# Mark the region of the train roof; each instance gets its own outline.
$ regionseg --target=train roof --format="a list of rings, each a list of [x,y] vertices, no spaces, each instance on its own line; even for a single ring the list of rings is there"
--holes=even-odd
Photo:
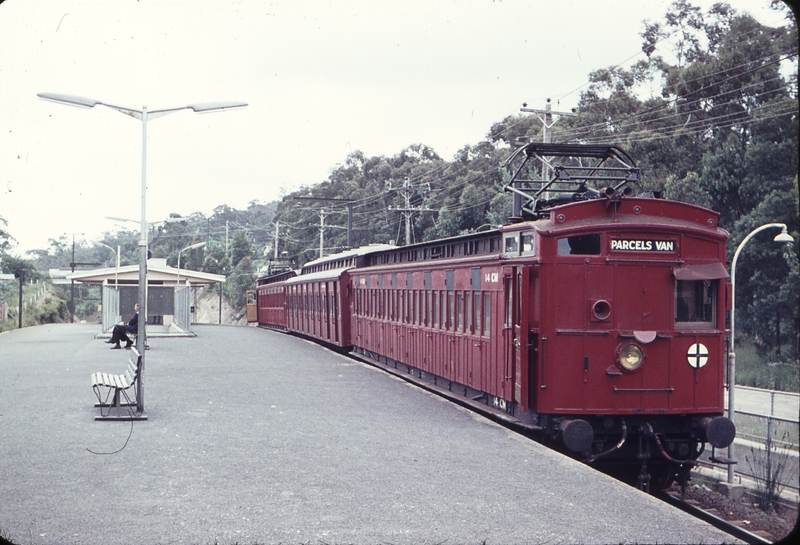
[[[296,276],[297,276],[298,272],[294,270],[287,270],[289,271],[284,271],[259,277],[257,280],[257,286],[260,286],[280,282]]]
[[[728,239],[728,232],[718,227],[719,213],[697,205],[647,196],[629,197],[621,194],[563,204],[549,209],[549,218],[525,220],[500,226],[494,229],[401,246],[386,244],[372,244],[330,255],[307,263],[295,278],[282,278],[288,283],[301,282],[306,280],[336,278],[351,268],[359,268],[372,265],[409,263],[445,259],[499,255],[503,253],[503,234],[520,231],[535,230],[543,235],[556,236],[576,231],[597,230],[641,229],[649,231],[661,229],[691,230],[719,240]]]
[[[359,247],[328,255],[309,262],[303,265],[303,269],[310,268],[319,268],[320,265],[349,259],[366,255],[374,252],[393,249],[397,246],[390,244],[370,244],[368,245]]]
[[[338,278],[352,267],[344,267],[340,268],[322,270],[304,274],[287,279],[284,283],[288,285],[310,281],[321,281],[338,279]]]
[[[500,227],[501,232],[508,232],[533,228],[544,233],[591,228],[616,229],[621,228],[652,229],[661,228],[679,228],[703,231],[712,236],[727,238],[729,234],[718,226],[719,213],[703,207],[679,201],[644,197],[628,197],[619,199],[594,199],[565,204],[550,209],[548,218],[505,225]]]

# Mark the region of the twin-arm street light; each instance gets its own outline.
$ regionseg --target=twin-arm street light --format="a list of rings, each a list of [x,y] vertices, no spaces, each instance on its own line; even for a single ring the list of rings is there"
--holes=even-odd
[[[178,223],[187,221],[187,218],[166,218],[166,219],[147,222],[147,224],[153,231],[153,238],[152,236],[151,241],[154,239],[155,235],[154,233],[155,225],[162,224]],[[140,220],[137,220],[126,218],[106,216],[105,219],[123,223],[125,222],[140,223]]]
[[[186,247],[179,250],[178,255],[177,270],[178,270],[177,274],[176,285],[180,285],[180,265],[181,253],[186,250],[196,249],[205,246],[207,242],[199,242]]]
[[[787,226],[782,223],[769,223],[761,226],[750,232],[741,242],[736,249],[731,265],[731,289],[732,295],[730,321],[730,338],[728,382],[729,382],[728,397],[728,419],[734,423],[735,362],[735,352],[734,348],[735,330],[735,289],[736,265],[741,252],[747,242],[756,234],[766,229],[774,228],[778,228],[782,229],[781,233],[774,237],[774,241],[784,243],[790,243],[794,241],[793,237],[788,234]],[[733,483],[734,470],[732,465],[728,465],[728,472],[727,479],[728,483]],[[734,460],[734,442],[728,448],[728,459]]]
[[[52,93],[38,93],[38,97],[44,100],[82,108],[91,108],[97,105],[102,105],[142,121],[142,143],[140,241],[139,239],[140,259],[138,297],[140,308],[140,316],[145,318],[138,321],[138,327],[137,348],[141,356],[141,363],[137,393],[137,412],[144,413],[144,382],[145,360],[147,307],[147,232],[146,209],[146,149],[147,121],[185,109],[190,109],[196,113],[206,113],[238,109],[246,107],[248,103],[240,102],[220,102],[193,104],[171,108],[154,110],[148,110],[146,105],[139,109],[125,107],[83,97]]]
[[[91,243],[104,247],[114,252],[116,258],[115,281],[115,288],[119,287],[118,277],[118,273],[120,265],[120,246],[118,245],[116,250],[110,246],[102,242],[95,240],[90,240]]]

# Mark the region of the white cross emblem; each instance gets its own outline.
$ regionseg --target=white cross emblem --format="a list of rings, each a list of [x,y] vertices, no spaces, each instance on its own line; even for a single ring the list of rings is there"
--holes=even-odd
[[[708,349],[702,343],[697,343],[690,346],[687,353],[688,363],[694,368],[698,369],[704,366],[708,360]]]

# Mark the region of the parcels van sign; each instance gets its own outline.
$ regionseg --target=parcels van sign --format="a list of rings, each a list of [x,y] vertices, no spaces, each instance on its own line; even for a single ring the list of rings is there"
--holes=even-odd
[[[675,252],[675,240],[657,240],[635,239],[611,239],[611,251],[618,251],[671,252]]]

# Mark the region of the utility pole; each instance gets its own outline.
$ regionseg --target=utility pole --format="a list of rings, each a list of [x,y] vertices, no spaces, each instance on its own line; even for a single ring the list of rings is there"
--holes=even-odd
[[[354,201],[346,199],[332,198],[302,197],[290,197],[295,200],[301,200],[323,202],[333,202],[344,203],[347,208],[347,248],[353,248],[352,233],[353,229],[352,224],[352,206]],[[320,253],[320,257],[322,257],[322,250]]]
[[[411,218],[414,212],[430,212],[431,210],[426,207],[412,207],[411,203],[411,199],[415,191],[410,180],[406,178],[402,187],[396,190],[400,192],[404,199],[404,207],[394,207],[390,206],[388,210],[394,210],[402,213],[405,226],[405,245],[410,245],[412,236],[411,222]],[[387,187],[387,192],[394,190],[389,183]],[[426,186],[425,193],[430,191],[429,186]]]
[[[19,279],[18,316],[18,328],[22,330],[23,316],[23,289],[25,278],[25,272],[24,268],[20,267],[18,281]]]
[[[321,209],[319,214],[320,218],[319,233],[319,258],[322,258],[324,254],[324,230],[325,226],[324,224],[325,214],[326,214],[324,209],[325,208]]]
[[[276,220],[275,224],[275,228],[274,249],[274,259],[277,260],[279,255],[278,245],[279,241],[279,228],[280,222]]]
[[[544,110],[538,109],[527,108],[525,102],[519,111],[532,113],[536,114],[543,124],[543,143],[552,143],[552,138],[551,129],[557,120],[553,120],[553,115],[562,116],[576,117],[577,115],[574,108],[571,112],[564,112],[552,111],[550,103],[552,99],[546,98],[546,106]],[[549,163],[543,160],[541,178],[546,181],[550,179],[552,169]],[[549,199],[549,192],[545,194],[545,199]],[[515,193],[514,197],[515,201],[519,198]],[[518,209],[516,206],[514,209]]]
[[[72,237],[72,258],[70,264],[71,273],[75,272],[77,266],[98,266],[101,264],[97,262],[75,262],[75,236],[78,235],[84,236],[84,233],[71,233]],[[74,322],[75,308],[75,291],[74,280],[71,278],[71,289],[70,314],[70,322]]]

